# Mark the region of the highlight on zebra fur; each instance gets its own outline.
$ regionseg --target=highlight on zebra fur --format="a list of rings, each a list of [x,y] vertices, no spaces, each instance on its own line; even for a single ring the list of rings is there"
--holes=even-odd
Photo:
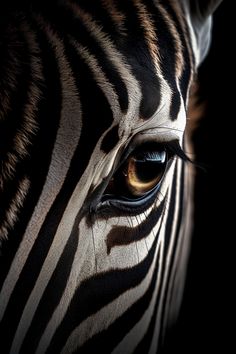
[[[0,317],[1,353],[101,353],[155,353],[161,349],[166,330],[176,321],[182,298],[191,237],[192,219],[192,190],[193,176],[186,155],[191,145],[186,129],[187,112],[190,99],[190,90],[199,65],[204,58],[209,47],[211,31],[211,16],[219,1],[129,0],[93,0],[18,1],[10,0],[0,14],[0,247]]]

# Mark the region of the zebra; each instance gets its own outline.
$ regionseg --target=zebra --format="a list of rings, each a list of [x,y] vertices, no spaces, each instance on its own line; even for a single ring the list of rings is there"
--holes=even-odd
[[[192,1],[188,0],[89,0],[17,1],[11,0],[0,11],[0,240],[1,244],[0,289],[1,353],[129,353],[155,353],[160,350],[166,332],[176,320],[181,302],[191,240],[192,218],[192,193],[193,173],[188,154],[192,147],[185,129],[191,88],[199,66],[207,54],[211,37],[212,15],[221,0]]]

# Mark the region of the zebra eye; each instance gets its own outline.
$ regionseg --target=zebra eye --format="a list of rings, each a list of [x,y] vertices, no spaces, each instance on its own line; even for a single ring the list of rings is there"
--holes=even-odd
[[[126,186],[129,193],[136,197],[141,197],[155,188],[161,180],[165,170],[166,159],[167,155],[166,151],[155,151],[142,154],[138,154],[129,158],[126,165],[125,169],[123,172]]]
[[[106,198],[113,196],[128,200],[135,199],[139,199],[145,196],[157,187],[160,183],[165,172],[167,162],[168,158],[166,150],[162,147],[149,147],[136,149],[126,160],[115,173],[109,183],[104,194]]]

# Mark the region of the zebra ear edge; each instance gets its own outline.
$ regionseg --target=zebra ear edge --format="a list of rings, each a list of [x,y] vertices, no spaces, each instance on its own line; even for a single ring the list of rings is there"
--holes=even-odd
[[[182,0],[183,5],[187,14],[189,14],[190,26],[193,30],[193,33],[195,38],[194,49],[196,57],[197,66],[199,66],[206,56],[209,50],[211,40],[212,20],[212,16],[214,12],[218,7],[223,0]]]

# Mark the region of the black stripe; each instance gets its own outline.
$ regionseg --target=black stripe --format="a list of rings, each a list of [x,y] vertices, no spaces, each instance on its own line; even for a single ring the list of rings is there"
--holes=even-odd
[[[106,153],[108,154],[116,145],[119,141],[119,133],[118,135],[119,129],[119,125],[115,125],[105,136],[102,141],[101,145],[101,149]]]
[[[124,24],[127,30],[127,36],[119,44],[118,48],[123,53],[131,67],[133,75],[138,81],[140,85],[142,94],[142,99],[140,109],[140,115],[142,119],[149,119],[157,109],[160,103],[161,96],[159,80],[156,75],[156,70],[145,39],[145,33],[132,0],[128,0],[121,2],[117,2],[118,9],[125,14],[125,19]]]
[[[184,14],[183,13],[182,19],[186,26],[185,27],[187,33],[188,39],[186,37],[184,33],[184,30],[181,25],[179,21],[175,11],[172,7],[171,3],[167,2],[168,1],[159,0],[162,6],[165,8],[169,15],[172,20],[174,21],[176,29],[178,33],[183,46],[183,57],[185,65],[184,66],[182,75],[180,79],[180,87],[183,99],[186,105],[187,101],[186,103],[187,92],[191,76],[191,63],[190,56],[194,59],[193,51],[189,53],[186,40],[187,41],[188,40],[190,48],[192,48],[191,46],[190,35],[188,31],[188,26],[187,26]],[[194,61],[192,65],[195,65]]]
[[[157,208],[153,208],[148,217],[141,222],[136,227],[114,226],[107,236],[106,240],[107,250],[108,255],[112,248],[118,246],[127,245],[145,238],[150,234],[152,230],[159,220],[159,218],[163,215],[163,211],[166,205],[165,203],[166,199],[164,199]]]
[[[168,201],[167,208],[168,216],[165,227],[165,239],[164,250],[164,254],[163,258],[166,259],[169,247],[171,235],[172,233],[173,224],[174,217],[176,209],[178,206],[176,205],[176,201],[177,181],[177,161],[174,162],[176,162],[171,188],[171,193],[170,197]]]
[[[53,313],[53,312],[60,301],[67,283],[70,273],[76,251],[78,246],[79,236],[78,226],[82,216],[78,215],[71,234],[64,250],[55,269],[49,282],[42,296],[34,316],[33,320],[25,338],[22,346],[20,352],[21,354],[27,353],[28,348],[30,348],[30,352],[35,352],[41,338],[43,332]]]
[[[163,276],[158,274],[159,264],[159,251],[158,251],[155,265],[151,279],[150,283],[145,293],[133,304],[116,320],[109,326],[107,330],[103,330],[94,336],[80,348],[73,353],[91,353],[95,352],[107,354],[112,352],[112,351],[132,328],[140,321],[145,312],[149,307],[152,299],[154,295],[155,287],[158,280],[158,276]],[[158,307],[159,295],[161,294],[158,294],[155,300],[155,308]],[[140,338],[136,338],[137,342],[141,339]],[[147,351],[142,351],[142,353],[147,353]],[[156,237],[158,240],[158,235]]]
[[[47,40],[42,33],[38,33],[37,38],[40,49],[40,55],[42,59],[43,71],[45,82],[43,93],[44,97],[39,103],[39,110],[37,116],[40,127],[32,148],[26,171],[28,172],[32,185],[22,213],[11,237],[8,242],[8,247],[12,246],[12,240],[17,243],[21,241],[20,237],[23,233],[31,216],[36,203],[42,191],[50,162],[51,156],[51,152],[53,147],[60,116],[61,100],[59,75],[54,55],[49,45]],[[11,297],[3,319],[1,323],[1,335],[4,340],[6,351],[10,347],[14,333],[19,322],[20,317],[36,278],[41,268],[41,262],[45,256],[40,246],[36,257],[32,263],[26,263],[22,275],[18,281]],[[28,49],[28,55],[31,55]]]
[[[180,98],[180,94],[176,82],[176,71],[175,69],[177,60],[176,53],[176,49],[175,42],[169,27],[166,22],[158,8],[158,3],[156,6],[153,4],[153,0],[148,0],[145,4],[148,10],[152,15],[152,17],[156,31],[156,35],[158,39],[158,47],[160,52],[161,60],[161,70],[165,79],[169,85],[171,89],[172,93],[170,109],[170,120],[176,120],[179,112],[181,102]]]
[[[14,139],[16,134],[26,123],[24,120],[24,112],[25,106],[29,99],[28,95],[30,78],[29,63],[29,56],[27,44],[24,37],[16,24],[16,29],[17,33],[14,33],[13,38],[11,38],[12,34],[9,34],[9,43],[5,44],[12,48],[12,53],[7,47],[4,57],[5,63],[2,58],[1,77],[0,97],[3,99],[5,95],[8,96],[10,102],[7,108],[3,107],[0,99],[0,109],[1,113],[7,112],[2,120],[0,118],[0,178],[1,180],[3,175],[8,169],[6,165],[11,165],[11,162],[6,163],[8,160],[7,154],[12,154],[17,162],[13,178],[8,178],[7,182],[0,186],[0,225],[4,222],[6,214],[6,210],[8,210],[15,195],[20,181],[24,175],[25,160],[13,146],[15,145]],[[16,61],[22,62],[22,65],[18,68]],[[32,138],[31,134],[27,134],[27,138]]]
[[[16,83],[14,89],[12,88],[7,92],[10,99],[10,115],[0,122],[0,155],[1,165],[0,169],[4,169],[3,162],[6,152],[12,149],[12,140],[17,128],[21,123],[22,119],[21,115],[25,101],[29,83],[29,69],[27,64],[29,60],[28,59],[29,54],[25,39],[18,27],[18,23],[15,24],[17,34],[13,36],[14,39],[18,45],[15,49],[12,49],[12,59],[10,55],[5,57],[7,62],[5,66],[3,59],[5,53],[1,51],[1,63],[2,65],[0,69],[4,70],[4,73],[0,72],[3,79],[10,68],[6,69],[6,65],[11,65],[12,60],[16,58],[23,63],[22,64],[18,71],[12,67],[11,70],[11,74],[14,78]],[[9,181],[3,185],[3,190],[1,190],[0,201],[0,224],[2,223],[5,217],[5,213],[10,202],[14,197],[20,180],[23,176],[21,171],[25,169],[25,162],[18,156],[18,162],[15,179]],[[10,233],[8,240],[1,243],[1,253],[0,257],[1,262],[0,271],[0,289],[10,265],[12,258],[21,239],[16,235],[12,237]],[[6,43],[4,44],[7,46],[9,42],[11,43],[11,36],[9,33],[5,39]],[[20,112],[15,111],[16,105]],[[9,77],[5,79],[9,84]],[[18,99],[18,94],[21,98],[21,100]]]
[[[5,118],[0,120],[0,154],[1,162],[4,158],[6,153],[12,150],[12,141],[14,138],[16,131],[22,126],[23,116],[29,85],[29,81],[30,73],[28,69],[29,63],[28,48],[24,37],[18,27],[14,38],[11,38],[11,34],[9,34],[9,42],[5,44],[6,46],[3,59],[1,54],[1,91],[0,110],[4,117]],[[3,105],[2,100],[6,94],[9,100],[9,104],[6,109]],[[19,68],[16,64],[16,61],[22,62]],[[10,52],[8,46],[12,47]],[[17,150],[13,152],[17,155]],[[14,40],[14,43],[10,42]],[[18,45],[14,45],[16,42]]]
[[[122,35],[117,27],[116,23],[114,23],[112,19],[110,14],[102,3],[101,1],[96,1],[80,0],[79,3],[79,7],[84,10],[91,15],[96,22],[102,29],[114,44],[117,43]],[[78,0],[73,0],[73,3],[78,4]]]
[[[83,281],[79,288],[76,291],[74,295],[69,308],[61,324],[57,329],[47,353],[55,353],[59,352],[73,330],[75,328],[88,317],[95,313],[111,302],[124,292],[139,285],[147,274],[153,261],[158,238],[157,236],[148,254],[144,260],[134,267],[125,269],[116,269],[94,276],[87,280]]]
[[[157,315],[158,311],[160,297],[161,291],[161,287],[160,287],[157,297],[155,305],[151,318],[147,331],[144,336],[135,349],[136,350],[132,353],[135,354],[139,354],[148,353],[150,352],[150,348],[152,344],[153,339],[154,340],[158,343],[158,337],[157,335],[155,339],[155,330],[156,321],[158,321]],[[164,272],[162,272],[162,278],[161,282],[162,284],[163,276]]]
[[[113,116],[111,108],[103,92],[97,84],[88,66],[79,56],[74,47],[65,41],[65,50],[67,58],[69,62],[75,78],[82,106],[83,122],[81,135],[75,158],[77,165],[77,170],[80,170],[80,176],[87,166],[93,151],[99,139],[106,129],[108,129],[112,124],[113,120]]]
[[[173,247],[173,251],[170,258],[168,271],[167,282],[167,286],[165,290],[163,305],[162,307],[163,309],[162,313],[161,326],[163,333],[161,333],[161,337],[163,337],[165,329],[163,327],[165,316],[168,312],[168,307],[167,309],[168,304],[166,302],[170,287],[172,287],[172,284],[170,283],[170,279],[173,272],[174,271],[173,266],[174,261],[176,252],[175,252],[179,241],[180,229],[183,222],[183,218],[184,198],[184,175],[185,165],[183,161],[181,163],[181,178],[180,183],[179,200],[179,204],[174,208],[178,208],[178,218],[177,222],[175,235]],[[171,221],[167,221],[167,226],[168,224]],[[166,256],[163,258],[166,259]]]
[[[149,353],[152,342],[154,339],[159,345],[158,341],[158,337],[160,337],[155,333],[155,329],[156,323],[160,319],[156,316],[158,315],[158,310],[160,306],[160,297],[162,293],[162,288],[163,280],[165,272],[165,269],[162,269],[160,283],[159,291],[158,291],[156,300],[153,312],[150,321],[148,328],[144,336],[135,349],[134,353],[132,354],[138,354]]]

